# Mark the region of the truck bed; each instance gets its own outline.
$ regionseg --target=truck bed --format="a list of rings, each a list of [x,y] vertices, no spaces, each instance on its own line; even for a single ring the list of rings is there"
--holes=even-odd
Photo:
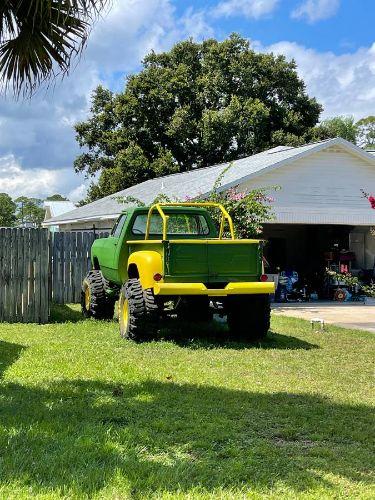
[[[203,239],[201,240],[169,240],[165,246],[164,278],[165,282],[179,282],[226,283],[240,281],[256,281],[261,273],[262,275],[261,240],[231,240]]]

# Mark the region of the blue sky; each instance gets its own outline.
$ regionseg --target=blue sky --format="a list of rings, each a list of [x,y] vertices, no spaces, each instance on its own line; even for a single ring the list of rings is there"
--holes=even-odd
[[[91,91],[100,83],[119,91],[123,86],[126,75],[138,70],[143,56],[150,50],[167,50],[177,41],[191,37],[200,40],[213,36],[221,40],[233,31],[238,32],[250,40],[255,50],[279,53],[296,60],[300,76],[305,80],[308,92],[325,106],[322,118],[338,115],[353,115],[357,118],[375,113],[375,0],[114,0],[112,7],[95,26],[82,60],[63,82],[57,81],[53,88],[41,91],[30,101],[15,102],[11,96],[0,98],[0,192],[7,192],[16,197],[21,194],[43,197],[53,192],[61,192],[76,201],[83,197],[89,181],[74,173],[72,163],[79,151],[74,138],[73,124],[88,117]]]
[[[331,51],[337,54],[341,54],[356,50],[362,46],[368,46],[373,43],[374,38],[375,0],[329,0],[321,2],[317,1],[311,2],[311,10],[319,19],[310,19],[308,15],[309,11],[299,16],[292,13],[308,2],[292,0],[266,1],[257,3],[264,6],[264,15],[258,10],[258,16],[251,15],[251,10],[247,16],[241,5],[250,5],[252,2],[224,2],[194,0],[188,3],[195,9],[215,12],[219,4],[233,5],[233,11],[226,9],[226,15],[211,17],[210,23],[221,38],[235,30],[252,40],[259,40],[267,46],[283,40],[289,40],[315,49],[319,51]],[[181,16],[186,8],[186,2],[179,0],[176,4],[177,11]]]

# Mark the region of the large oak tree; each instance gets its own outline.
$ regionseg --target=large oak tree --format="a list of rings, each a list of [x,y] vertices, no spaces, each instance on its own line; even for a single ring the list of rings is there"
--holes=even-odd
[[[284,57],[254,52],[250,47],[248,41],[238,35],[234,34],[222,42],[210,39],[198,44],[190,40],[178,43],[168,52],[157,54],[152,52],[145,57],[142,70],[128,78],[123,92],[117,94],[98,86],[92,97],[91,115],[88,120],[76,125],[78,143],[86,150],[75,160],[75,171],[85,171],[89,176],[99,174],[98,184],[92,184],[87,202],[157,176],[203,167],[253,154],[282,143],[300,143],[305,141],[318,121],[322,106],[306,94],[304,82],[297,75],[295,62],[287,62]]]

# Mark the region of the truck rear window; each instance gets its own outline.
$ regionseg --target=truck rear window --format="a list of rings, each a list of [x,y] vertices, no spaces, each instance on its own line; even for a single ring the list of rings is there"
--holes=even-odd
[[[179,234],[188,235],[202,235],[204,236],[209,234],[210,230],[205,217],[199,214],[172,214],[169,214],[167,230],[169,235],[175,235]],[[132,229],[133,234],[140,234],[144,235],[146,232],[147,214],[141,214],[136,217],[133,224]],[[155,235],[162,235],[163,223],[159,214],[153,214],[151,217],[150,234]]]

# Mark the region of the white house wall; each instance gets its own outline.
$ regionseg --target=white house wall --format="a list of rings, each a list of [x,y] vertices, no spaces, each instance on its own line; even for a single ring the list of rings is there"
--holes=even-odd
[[[241,185],[244,189],[272,186],[280,186],[281,190],[271,194],[275,198],[274,209],[279,223],[295,223],[365,225],[375,225],[375,210],[371,210],[369,204],[361,195],[361,189],[375,191],[375,166],[363,159],[340,148],[336,147],[312,154],[307,157],[275,169],[248,181]]]

